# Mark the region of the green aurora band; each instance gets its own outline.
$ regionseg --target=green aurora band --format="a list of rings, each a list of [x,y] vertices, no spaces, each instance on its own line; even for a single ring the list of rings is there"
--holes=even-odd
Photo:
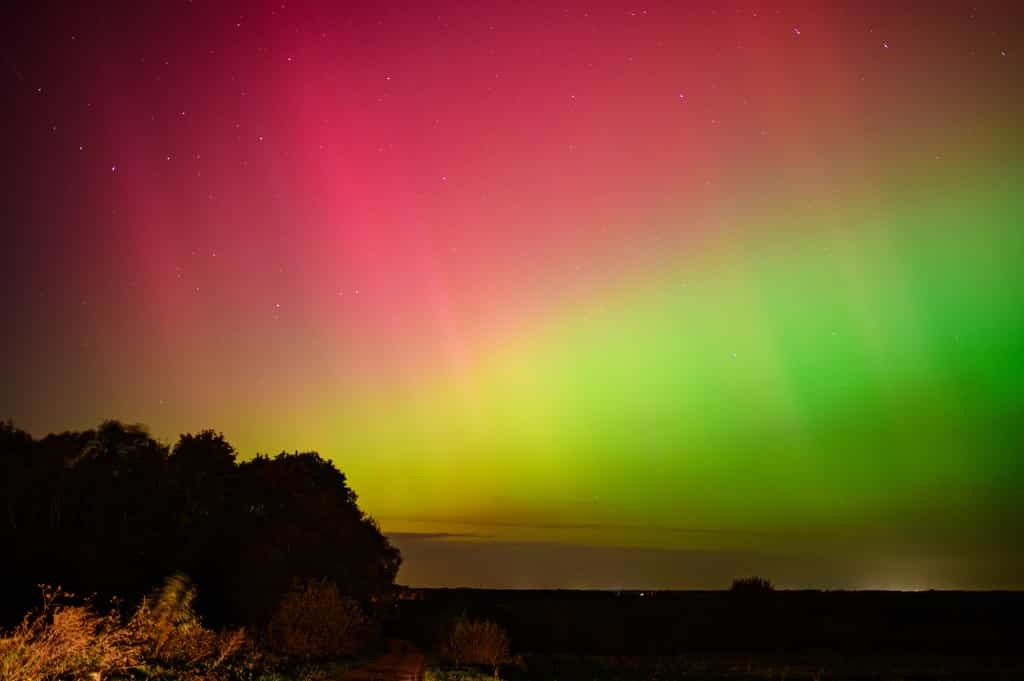
[[[790,552],[929,550],[1020,553],[1020,545],[1005,545],[1005,523],[1020,521],[1022,384],[1024,377],[1024,201],[1017,191],[1019,175],[994,167],[965,185],[948,183],[847,201],[841,211],[825,205],[777,208],[779,230],[762,230],[718,248],[712,239],[691,257],[666,258],[666,266],[560,316],[538,332],[480,359],[460,381],[435,381],[339,425],[336,446],[368,506],[388,509],[387,528],[406,531],[483,527],[500,538],[712,550],[751,549]]]

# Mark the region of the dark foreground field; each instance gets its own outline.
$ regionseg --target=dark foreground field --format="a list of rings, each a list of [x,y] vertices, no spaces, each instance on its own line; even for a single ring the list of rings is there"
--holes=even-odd
[[[784,591],[750,594],[724,592],[618,592],[442,590],[412,591],[409,600],[401,600],[390,633],[415,642],[426,651],[438,649],[439,624],[463,612],[493,620],[507,628],[519,662],[502,668],[502,678],[574,681],[586,679],[631,680],[638,679],[1024,679],[1024,594],[1013,592],[850,592]],[[441,668],[430,673],[438,679],[466,678],[466,672]]]

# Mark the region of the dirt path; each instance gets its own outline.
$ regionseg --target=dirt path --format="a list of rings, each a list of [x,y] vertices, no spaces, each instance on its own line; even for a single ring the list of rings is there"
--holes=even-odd
[[[388,640],[389,651],[382,656],[362,666],[347,672],[340,677],[340,681],[421,681],[423,676],[424,662],[424,655],[409,641]]]

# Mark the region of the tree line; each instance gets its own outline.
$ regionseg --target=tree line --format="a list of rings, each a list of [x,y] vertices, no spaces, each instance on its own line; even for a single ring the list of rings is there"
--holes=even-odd
[[[213,623],[256,624],[267,622],[280,600],[298,580],[328,579],[344,593],[366,600],[392,587],[401,561],[399,551],[390,544],[375,521],[358,507],[357,497],[336,465],[314,452],[284,453],[241,461],[223,435],[212,430],[182,435],[172,447],[156,441],[143,426],[106,420],[95,429],[51,434],[38,440],[9,422],[0,424],[0,534],[0,615],[9,622],[35,603],[39,584],[53,584],[83,594],[135,596],[147,593],[172,573],[187,573],[199,589],[202,613]]]

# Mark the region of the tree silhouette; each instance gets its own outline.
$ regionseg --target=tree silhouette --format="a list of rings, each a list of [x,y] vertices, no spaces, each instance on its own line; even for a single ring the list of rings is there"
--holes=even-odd
[[[392,584],[400,563],[399,553],[386,540],[373,520],[358,508],[355,494],[348,486],[344,473],[314,452],[288,454],[282,453],[273,458],[260,456],[239,466],[242,517],[239,526],[245,544],[238,553],[245,563],[261,561],[263,569],[249,572],[239,565],[240,587],[243,594],[266,594],[266,598],[234,603],[237,609],[256,619],[269,617],[278,599],[288,591],[296,577],[331,579],[344,593],[366,597]],[[366,559],[353,560],[357,555]]]
[[[219,432],[185,433],[171,449],[153,439],[144,427],[106,420],[95,430],[55,434],[36,440],[10,423],[0,424],[0,538],[9,558],[0,563],[0,595],[7,618],[21,613],[37,594],[35,584],[47,582],[85,593],[136,595],[148,592],[168,575],[181,571],[191,575],[201,594],[201,606],[213,621],[264,622],[296,580],[330,578],[347,594],[364,599],[391,587],[401,559],[372,519],[360,510],[343,473],[315,452],[261,456],[238,464],[236,451]]]
[[[730,591],[740,593],[768,593],[774,591],[774,584],[768,579],[756,576],[749,577],[735,578],[732,582]]]

